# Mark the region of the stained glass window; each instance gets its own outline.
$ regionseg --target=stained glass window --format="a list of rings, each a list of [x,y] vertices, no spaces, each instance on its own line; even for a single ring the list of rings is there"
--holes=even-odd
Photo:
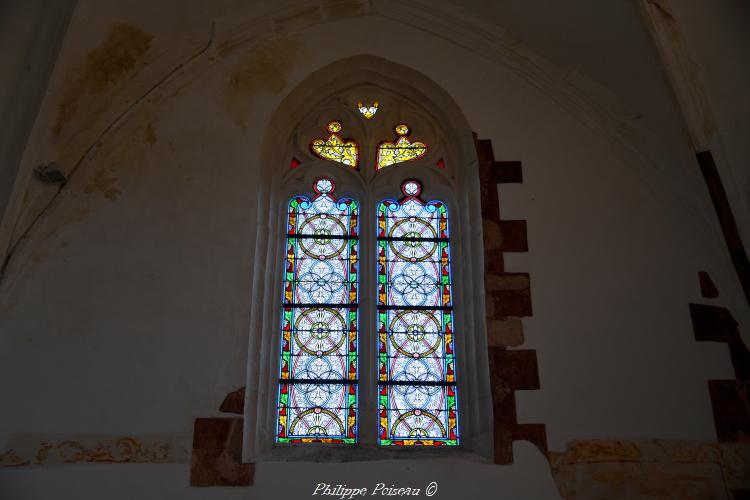
[[[332,196],[336,185],[329,179],[321,178],[314,182],[315,197],[296,196],[290,200],[287,221],[284,291],[282,306],[281,358],[278,400],[277,441],[285,443],[316,442],[354,444],[357,440],[358,387],[357,383],[358,351],[358,203],[352,199],[337,199]]]
[[[338,121],[331,121],[328,125],[327,129],[330,134],[326,140],[320,139],[316,139],[310,144],[310,148],[313,153],[321,158],[341,163],[353,168],[357,168],[358,156],[358,145],[353,141],[349,139],[342,139],[339,133],[342,128],[342,123]]]
[[[377,155],[376,168],[378,170],[394,164],[418,159],[426,154],[427,146],[425,143],[416,141],[412,142],[408,138],[410,131],[406,124],[401,123],[393,127],[398,139],[394,142],[381,142],[378,147]]]
[[[378,109],[379,103],[375,100],[372,105],[368,106],[364,104],[361,101],[357,103],[358,110],[366,119],[370,119],[373,115],[374,116]]]
[[[387,199],[379,204],[377,210],[378,288],[377,308],[379,347],[379,444],[384,445],[457,445],[459,441],[453,331],[453,313],[451,293],[450,248],[447,206],[441,201],[424,202],[420,197],[422,185],[414,179],[402,183],[403,198],[399,201]]]

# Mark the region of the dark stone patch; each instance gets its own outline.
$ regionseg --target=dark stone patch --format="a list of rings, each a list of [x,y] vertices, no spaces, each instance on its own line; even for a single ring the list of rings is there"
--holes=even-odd
[[[475,132],[474,137],[475,141],[475,145],[480,165],[491,165],[494,161],[494,154],[491,140],[485,139],[478,140]]]
[[[548,450],[546,434],[546,426],[543,424],[517,424],[513,431],[513,439],[527,441],[532,443],[540,450],[543,455],[548,456]]]
[[[513,440],[525,440],[535,444],[546,457],[547,451],[546,428],[544,424],[517,424],[515,390],[534,390],[539,389],[539,384],[536,354],[535,350],[519,350],[509,351],[503,348],[491,347],[489,351],[490,372],[493,401],[494,431],[494,459],[496,464],[513,464],[512,444]]]
[[[526,222],[522,220],[501,220],[497,184],[523,181],[521,161],[495,161],[491,141],[478,139],[474,133],[475,146],[479,165],[480,188],[484,243],[486,319],[488,323],[488,330],[499,322],[532,314],[529,278],[528,273],[505,273],[503,252],[528,252]],[[502,345],[488,345],[493,408],[494,463],[499,464],[513,464],[512,444],[514,440],[527,440],[537,446],[543,454],[548,455],[545,424],[517,424],[515,390],[534,390],[540,388],[535,350],[507,350]]]
[[[492,318],[497,319],[510,316],[515,317],[532,316],[532,311],[530,289],[524,290],[511,290],[493,291],[488,294],[488,297],[492,302],[494,312]]]
[[[501,348],[489,348],[490,369],[493,385],[497,382],[501,381],[508,385],[512,390],[536,390],[540,388],[538,373],[537,359],[535,350],[508,350]]]
[[[494,463],[498,465],[508,465],[513,463],[513,458],[512,443],[513,437],[510,430],[507,425],[499,421],[495,421],[493,432],[494,436]]]
[[[750,381],[750,352],[740,336],[737,322],[726,308],[722,307],[698,304],[689,304],[695,337],[699,341],[708,341],[723,342],[728,344],[735,373],[737,379],[745,382]]]
[[[492,165],[493,177],[494,182],[499,183],[523,183],[522,168],[522,163],[519,161],[494,161]]]
[[[195,422],[194,429],[190,484],[194,486],[247,486],[253,484],[255,467],[253,463],[245,464],[241,463],[242,434],[243,418],[197,418]]]
[[[711,152],[707,150],[697,153],[696,156],[714,206],[735,271],[742,286],[746,299],[750,304],[750,262],[741,240],[734,216]]]
[[[502,238],[501,243],[501,248],[503,252],[528,252],[527,233],[527,226],[525,220],[500,220],[500,230]]]
[[[707,298],[715,298],[719,296],[718,290],[707,272],[702,271],[698,273],[699,277],[700,286],[702,297]]]
[[[245,386],[238,389],[227,394],[220,407],[220,411],[226,413],[244,414],[245,390]]]
[[[499,221],[492,219],[483,218],[482,222],[483,226],[483,240],[485,253],[496,253],[502,251],[502,235]]]
[[[493,274],[500,274],[504,272],[504,257],[501,251],[489,252],[485,251],[485,272]]]
[[[709,387],[716,430],[719,441],[723,442],[746,441],[750,439],[750,352],[740,336],[737,322],[726,308],[722,307],[698,304],[689,304],[695,337],[699,341],[723,342],[728,344],[736,380],[709,380]]]
[[[723,307],[699,304],[689,304],[695,339],[699,341],[732,342],[739,338],[737,330],[738,324],[729,311]]]
[[[497,190],[497,182],[493,180],[492,166],[494,162],[494,154],[492,150],[492,145],[490,140],[477,140],[474,134],[476,148],[479,164],[480,190],[480,199],[483,218],[499,221],[500,217],[499,212],[499,204]]]
[[[740,391],[746,392],[746,386],[735,380],[709,380],[709,386],[717,435],[720,442],[750,441],[750,417],[746,400],[740,395]]]

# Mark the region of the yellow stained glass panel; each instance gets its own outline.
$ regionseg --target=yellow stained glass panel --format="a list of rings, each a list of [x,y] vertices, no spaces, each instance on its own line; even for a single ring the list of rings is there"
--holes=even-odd
[[[382,142],[378,147],[376,167],[379,170],[385,167],[398,163],[414,160],[419,158],[425,155],[428,147],[425,143],[417,141],[412,142],[407,137],[410,131],[406,124],[400,123],[393,128],[397,136],[396,142]]]
[[[358,156],[358,145],[354,141],[347,139],[342,139],[339,133],[342,127],[341,122],[335,121],[331,121],[328,125],[329,136],[326,140],[320,139],[314,139],[310,145],[311,151],[316,155],[321,158],[341,163],[353,168],[357,168]]]

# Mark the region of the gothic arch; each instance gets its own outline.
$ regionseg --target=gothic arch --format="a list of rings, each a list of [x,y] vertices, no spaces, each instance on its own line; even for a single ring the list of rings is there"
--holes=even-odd
[[[424,180],[426,198],[440,197],[450,203],[455,234],[454,261],[461,264],[455,303],[458,312],[456,324],[464,334],[457,344],[462,420],[462,448],[452,453],[468,453],[488,459],[492,456],[492,417],[484,314],[483,261],[478,166],[471,128],[453,99],[433,81],[415,70],[372,55],[358,55],[334,62],[312,73],[287,95],[273,114],[266,131],[261,152],[262,165],[258,199],[256,247],[254,253],[251,314],[246,387],[243,461],[262,461],[266,459],[318,459],[329,454],[341,457],[341,453],[330,449],[273,449],[275,368],[278,362],[278,314],[280,305],[279,250],[283,237],[281,211],[292,193],[309,191],[312,179],[322,174],[331,175],[345,187],[340,195],[351,195],[370,200],[398,193],[400,182],[407,176],[416,176]],[[290,159],[302,149],[297,132],[301,127],[307,131],[316,120],[323,127],[321,108],[345,106],[356,92],[363,89],[385,95],[385,101],[397,107],[390,116],[419,122],[425,130],[430,129],[436,152],[406,166],[386,169],[374,176],[371,163],[363,164],[357,172],[332,162],[305,157],[300,168],[290,169]],[[344,453],[344,459],[394,458],[397,452],[361,448]],[[362,241],[361,258],[364,263],[370,251],[368,242]],[[362,381],[366,385],[369,364],[361,367]],[[434,164],[439,155],[447,167],[441,170]],[[363,281],[360,287],[366,297],[370,283]],[[364,209],[362,219],[366,225],[368,211]]]

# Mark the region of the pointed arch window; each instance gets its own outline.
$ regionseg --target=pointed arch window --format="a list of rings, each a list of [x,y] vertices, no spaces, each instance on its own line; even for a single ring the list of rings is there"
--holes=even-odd
[[[275,114],[263,148],[262,179],[254,260],[243,447],[243,460],[255,462],[286,460],[377,460],[413,456],[410,449],[424,457],[492,457],[492,402],[486,363],[487,356],[482,251],[475,223],[481,216],[476,165],[471,130],[455,104],[435,88],[427,99],[406,80],[398,90],[386,79],[376,85],[337,82],[337,91],[322,86],[317,94],[310,88],[292,92]],[[427,80],[419,89],[431,88]]]
[[[376,326],[364,329],[377,339],[375,350],[366,354],[376,359],[377,379],[368,382],[376,387],[377,425],[370,429],[380,446],[456,446],[459,442],[448,215],[444,201],[422,201],[422,182],[409,178],[400,185],[403,196],[399,201],[389,198],[375,205],[376,232],[370,238],[377,246],[373,259],[377,261],[377,294],[372,304],[363,305],[376,316]],[[358,369],[359,205],[353,198],[334,198],[335,183],[327,176],[314,180],[314,197],[294,196],[288,205],[280,367],[277,406],[277,443],[330,443],[353,444],[358,443]],[[377,146],[376,169],[418,159],[426,154],[427,144],[407,139],[410,131],[405,123],[395,125],[396,142],[381,141]],[[339,137],[342,122],[334,120],[328,123],[329,139],[314,139],[309,148],[318,157],[356,168],[359,153],[356,141]],[[374,225],[365,225],[367,234]]]
[[[354,444],[357,440],[358,391],[357,380],[358,302],[359,207],[355,199],[334,199],[335,184],[329,179],[321,178],[314,182],[315,197],[298,196],[290,199],[287,220],[285,269],[282,311],[281,351],[277,413],[277,442],[286,443],[320,442]]]

